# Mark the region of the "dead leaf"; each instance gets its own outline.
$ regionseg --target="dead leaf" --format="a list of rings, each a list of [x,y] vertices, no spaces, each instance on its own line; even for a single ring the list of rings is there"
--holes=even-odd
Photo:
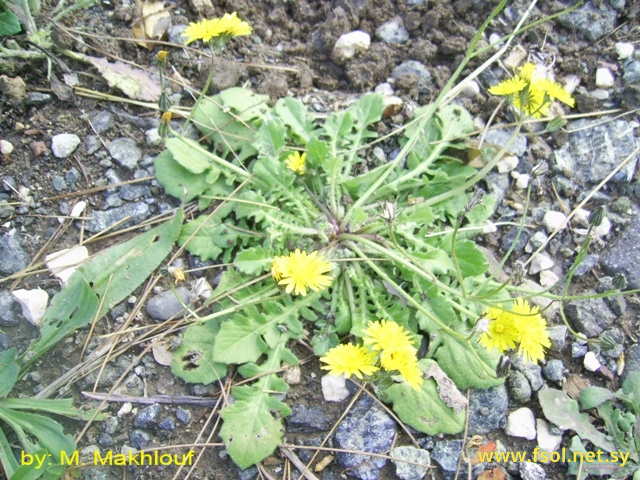
[[[582,391],[590,385],[589,381],[577,375],[573,375],[568,377],[563,387],[563,391],[571,398],[575,400],[579,398]]]
[[[131,99],[153,102],[157,101],[161,92],[160,86],[158,81],[152,79],[149,73],[143,70],[118,61],[111,63],[104,58],[99,58],[77,53],[73,56],[79,59],[90,63],[98,69],[100,73],[107,81],[110,87],[114,87],[120,90]]]
[[[162,38],[171,25],[171,16],[169,11],[164,6],[164,2],[160,1],[136,0],[132,25],[133,36],[137,39],[136,43],[141,46],[151,50],[156,46],[153,42],[148,42],[148,40],[158,40]]]
[[[455,384],[439,366],[434,362],[430,364],[425,373],[427,378],[432,377],[436,381],[438,394],[441,400],[448,406],[458,413],[464,410],[468,405],[468,400],[458,389]]]

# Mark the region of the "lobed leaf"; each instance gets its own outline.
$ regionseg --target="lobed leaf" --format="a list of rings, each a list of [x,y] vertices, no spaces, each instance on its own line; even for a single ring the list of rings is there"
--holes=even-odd
[[[185,331],[181,343],[173,352],[172,373],[190,383],[201,383],[206,385],[222,379],[227,375],[226,365],[215,361],[213,355],[216,339],[220,329],[219,322],[215,320],[210,320],[206,322],[191,325]]]

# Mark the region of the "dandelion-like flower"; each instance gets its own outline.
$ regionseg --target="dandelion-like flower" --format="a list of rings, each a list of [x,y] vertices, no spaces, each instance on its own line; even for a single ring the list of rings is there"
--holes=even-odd
[[[418,366],[418,360],[414,351],[407,349],[402,349],[394,351],[382,351],[380,358],[380,364],[384,370],[391,371],[398,371],[407,383],[413,388],[418,390],[424,381],[423,375]]]
[[[368,351],[366,348],[350,344],[341,344],[329,350],[326,355],[320,358],[320,361],[328,364],[320,368],[328,370],[330,375],[343,375],[347,378],[353,374],[360,379],[363,379],[363,375],[371,375],[380,369],[376,365],[376,354]]]
[[[290,154],[285,161],[287,168],[298,174],[303,175],[306,173],[306,153],[301,153],[296,151],[296,152]]]
[[[242,36],[251,34],[252,30],[251,26],[238,18],[236,12],[230,14],[226,14],[221,18],[205,19],[198,22],[190,23],[182,34],[188,44],[197,40],[202,40],[207,43],[214,39],[218,40],[227,39],[234,36]]]
[[[535,364],[545,356],[545,348],[550,347],[551,343],[548,335],[546,322],[540,313],[538,307],[532,307],[526,300],[517,298],[511,310],[505,310],[498,308],[489,308],[485,315],[490,321],[487,332],[482,334],[479,341],[481,345],[489,350],[496,349],[501,353],[518,347],[518,354],[526,360]]]
[[[180,281],[184,281],[185,279],[185,275],[183,270],[177,267],[168,267],[167,271],[175,280],[175,284],[177,285]]]
[[[318,255],[317,250],[308,254],[304,251],[297,249],[288,256],[276,257],[272,263],[272,275],[277,284],[285,288],[286,293],[291,294],[306,296],[308,289],[318,291],[332,284],[333,278],[325,273],[331,271],[331,264]]]
[[[517,109],[532,117],[537,118],[548,115],[551,101],[557,100],[571,107],[575,106],[575,101],[571,96],[561,85],[546,78],[537,78],[535,75],[535,64],[531,63],[527,63],[519,68],[519,73],[512,78],[506,80],[493,87],[489,88],[489,92],[495,95],[508,97]]]
[[[396,322],[385,320],[378,322],[368,322],[367,327],[362,332],[364,345],[368,345],[373,351],[394,352],[400,350],[406,350],[414,353],[418,350],[414,346],[410,332]]]

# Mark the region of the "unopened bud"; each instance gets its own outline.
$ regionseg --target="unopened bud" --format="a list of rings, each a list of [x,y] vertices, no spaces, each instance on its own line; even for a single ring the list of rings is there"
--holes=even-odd
[[[614,277],[613,284],[614,288],[621,291],[626,289],[625,288],[627,287],[627,283],[626,278],[623,274],[619,273]]]
[[[546,132],[553,132],[558,130],[563,127],[567,124],[567,122],[564,118],[560,117],[557,117],[547,123],[546,130]]]
[[[164,67],[166,63],[168,56],[169,52],[164,50],[160,50],[156,55],[155,62],[159,67]]]
[[[603,351],[610,351],[617,347],[618,341],[611,332],[608,331],[603,333],[600,337],[600,345]]]
[[[159,109],[163,113],[168,111],[171,109],[172,103],[169,97],[166,92],[163,91],[160,96],[158,103]]]
[[[161,120],[160,124],[158,128],[158,134],[163,138],[167,138],[171,132],[171,128],[170,123],[172,116],[171,112],[167,111],[162,114]]]
[[[588,219],[589,226],[596,227],[600,226],[604,218],[604,208],[601,206],[599,206],[589,214]]]

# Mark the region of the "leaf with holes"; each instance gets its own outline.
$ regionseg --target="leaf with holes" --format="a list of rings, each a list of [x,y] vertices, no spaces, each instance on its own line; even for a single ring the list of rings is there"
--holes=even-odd
[[[224,378],[227,372],[226,364],[213,361],[213,353],[216,337],[220,329],[219,324],[216,320],[210,320],[204,323],[194,324],[185,330],[181,345],[173,351],[172,373],[190,383],[201,383],[206,385]]]

